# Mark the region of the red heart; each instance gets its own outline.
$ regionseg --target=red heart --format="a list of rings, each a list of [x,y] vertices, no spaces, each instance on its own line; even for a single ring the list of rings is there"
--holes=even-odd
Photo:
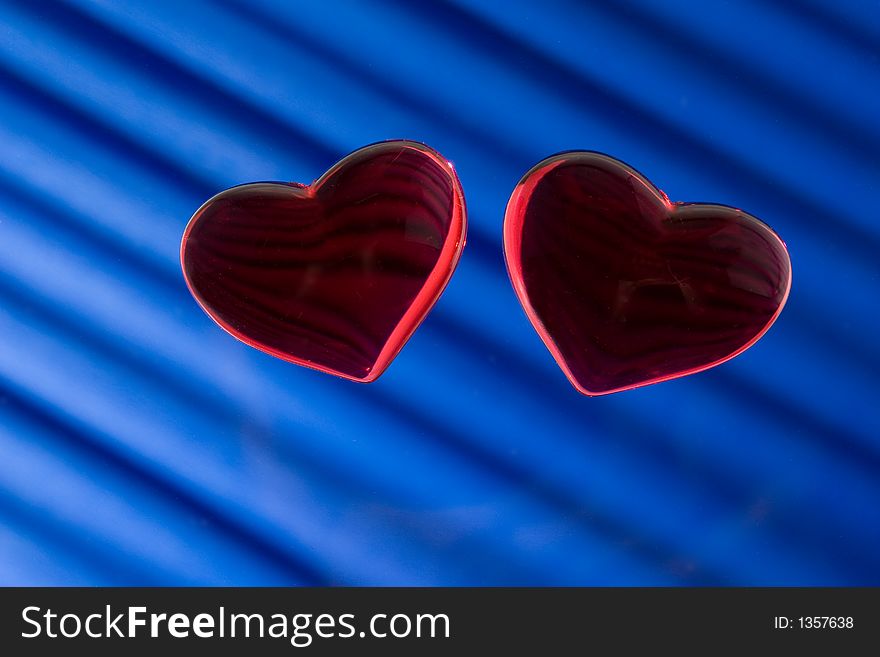
[[[784,243],[771,229],[750,214],[722,205],[673,203],[636,170],[599,152],[573,151],[546,158],[525,175],[512,194],[505,216],[504,235],[505,254],[512,283],[529,319],[572,384],[585,395],[601,395],[684,376],[716,366],[752,346],[777,318],[789,293],[791,278],[791,265]]]
[[[202,308],[223,328],[243,342],[282,359],[357,381],[373,381],[384,371],[430,310],[449,280],[465,243],[466,215],[462,189],[451,164],[427,146],[409,141],[388,141],[365,147],[344,158],[312,184],[254,183],[230,188],[207,201],[189,221],[181,245],[181,263],[189,289]]]

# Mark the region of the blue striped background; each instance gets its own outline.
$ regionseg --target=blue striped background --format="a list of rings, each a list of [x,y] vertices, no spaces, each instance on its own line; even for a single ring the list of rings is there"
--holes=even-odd
[[[0,581],[4,584],[612,584],[880,584],[880,221],[880,2],[811,0],[714,2],[480,1],[133,2],[0,2]],[[530,327],[508,284],[499,245],[504,206],[521,173],[547,154],[576,147],[608,152],[640,169],[675,199],[726,203],[745,208],[775,226],[790,246],[795,276],[790,304],[770,333],[748,353],[709,373],[600,399],[583,398],[570,387]],[[382,380],[364,387],[286,364],[242,345],[217,328],[190,299],[179,271],[178,246],[184,224],[203,200],[224,187],[256,179],[310,181],[345,153],[373,141],[399,137],[425,141],[455,162],[467,195],[471,231],[464,257],[446,293]]]

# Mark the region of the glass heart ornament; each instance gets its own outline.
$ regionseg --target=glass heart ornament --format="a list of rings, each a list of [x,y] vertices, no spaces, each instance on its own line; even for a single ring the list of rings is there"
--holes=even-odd
[[[773,230],[750,214],[728,206],[698,203],[674,203],[635,169],[607,155],[587,150],[555,154],[536,165],[518,183],[509,201],[504,222],[504,253],[513,287],[531,323],[573,386],[587,396],[603,395],[688,375],[717,366],[749,348],[766,332],[780,314],[791,287],[791,264],[785,244]]]
[[[227,189],[204,203],[191,218],[182,237],[181,262],[186,283],[195,300],[216,323],[242,342],[284,360],[360,382],[371,382],[381,375],[431,309],[451,277],[466,241],[466,209],[461,186],[451,163],[426,145],[402,139],[369,145],[346,156],[311,184],[264,182],[246,184]]]

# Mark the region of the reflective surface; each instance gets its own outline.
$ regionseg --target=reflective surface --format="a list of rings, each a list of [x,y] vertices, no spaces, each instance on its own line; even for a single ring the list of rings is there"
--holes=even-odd
[[[727,206],[700,204],[673,204],[641,175],[623,163],[597,152],[567,152],[544,160],[523,178],[510,200],[505,225],[506,252],[511,279],[535,327],[573,384],[585,394],[605,394],[693,373],[721,363],[752,345],[776,318],[788,294],[792,270],[785,246],[774,232],[752,216]]]
[[[378,378],[432,306],[451,275],[464,242],[465,221],[462,193],[452,166],[433,151],[415,142],[393,141],[370,145],[348,156],[310,186],[258,182],[231,188],[209,200],[194,216],[186,230],[181,249],[182,266],[191,292],[210,316],[234,336],[280,358],[356,380],[369,381]]]
[[[874,64],[880,15],[853,3],[806,0],[773,3],[631,0],[620,2],[376,2],[305,0],[282,12],[276,0],[162,2],[86,0],[74,3],[0,2],[0,234],[0,584],[77,586],[500,585],[880,585],[880,303],[880,221],[880,69]],[[511,289],[501,249],[503,210],[519,178],[544,156],[571,148],[595,148],[638,166],[675,200],[707,200],[742,207],[778,229],[793,255],[794,291],[773,328],[747,353],[699,375],[588,400],[577,394],[546,352]],[[452,159],[468,197],[468,246],[445,292],[385,375],[367,387],[286,362],[232,340],[193,302],[180,271],[180,238],[193,211],[217,192],[247,180],[311,181],[352,150],[390,136],[418,138]]]

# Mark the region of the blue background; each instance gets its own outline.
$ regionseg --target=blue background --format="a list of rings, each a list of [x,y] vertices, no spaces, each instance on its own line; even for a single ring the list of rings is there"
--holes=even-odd
[[[880,584],[880,222],[880,6],[878,2],[764,1],[474,2],[141,2],[0,2],[0,582],[6,584],[612,584]],[[556,151],[581,148],[608,152],[641,170],[674,199],[734,204],[766,220],[788,241],[794,268],[793,296],[777,324],[753,349],[723,366],[685,379],[602,398],[583,398],[570,386],[526,320],[506,277],[501,250],[502,215],[512,187],[530,166]],[[448,290],[382,379],[366,387],[283,363],[239,343],[215,326],[187,294],[178,263],[179,238],[190,215],[209,196],[230,185],[255,180],[311,181],[347,152],[379,139],[422,139],[455,162],[467,195],[470,240]]]

